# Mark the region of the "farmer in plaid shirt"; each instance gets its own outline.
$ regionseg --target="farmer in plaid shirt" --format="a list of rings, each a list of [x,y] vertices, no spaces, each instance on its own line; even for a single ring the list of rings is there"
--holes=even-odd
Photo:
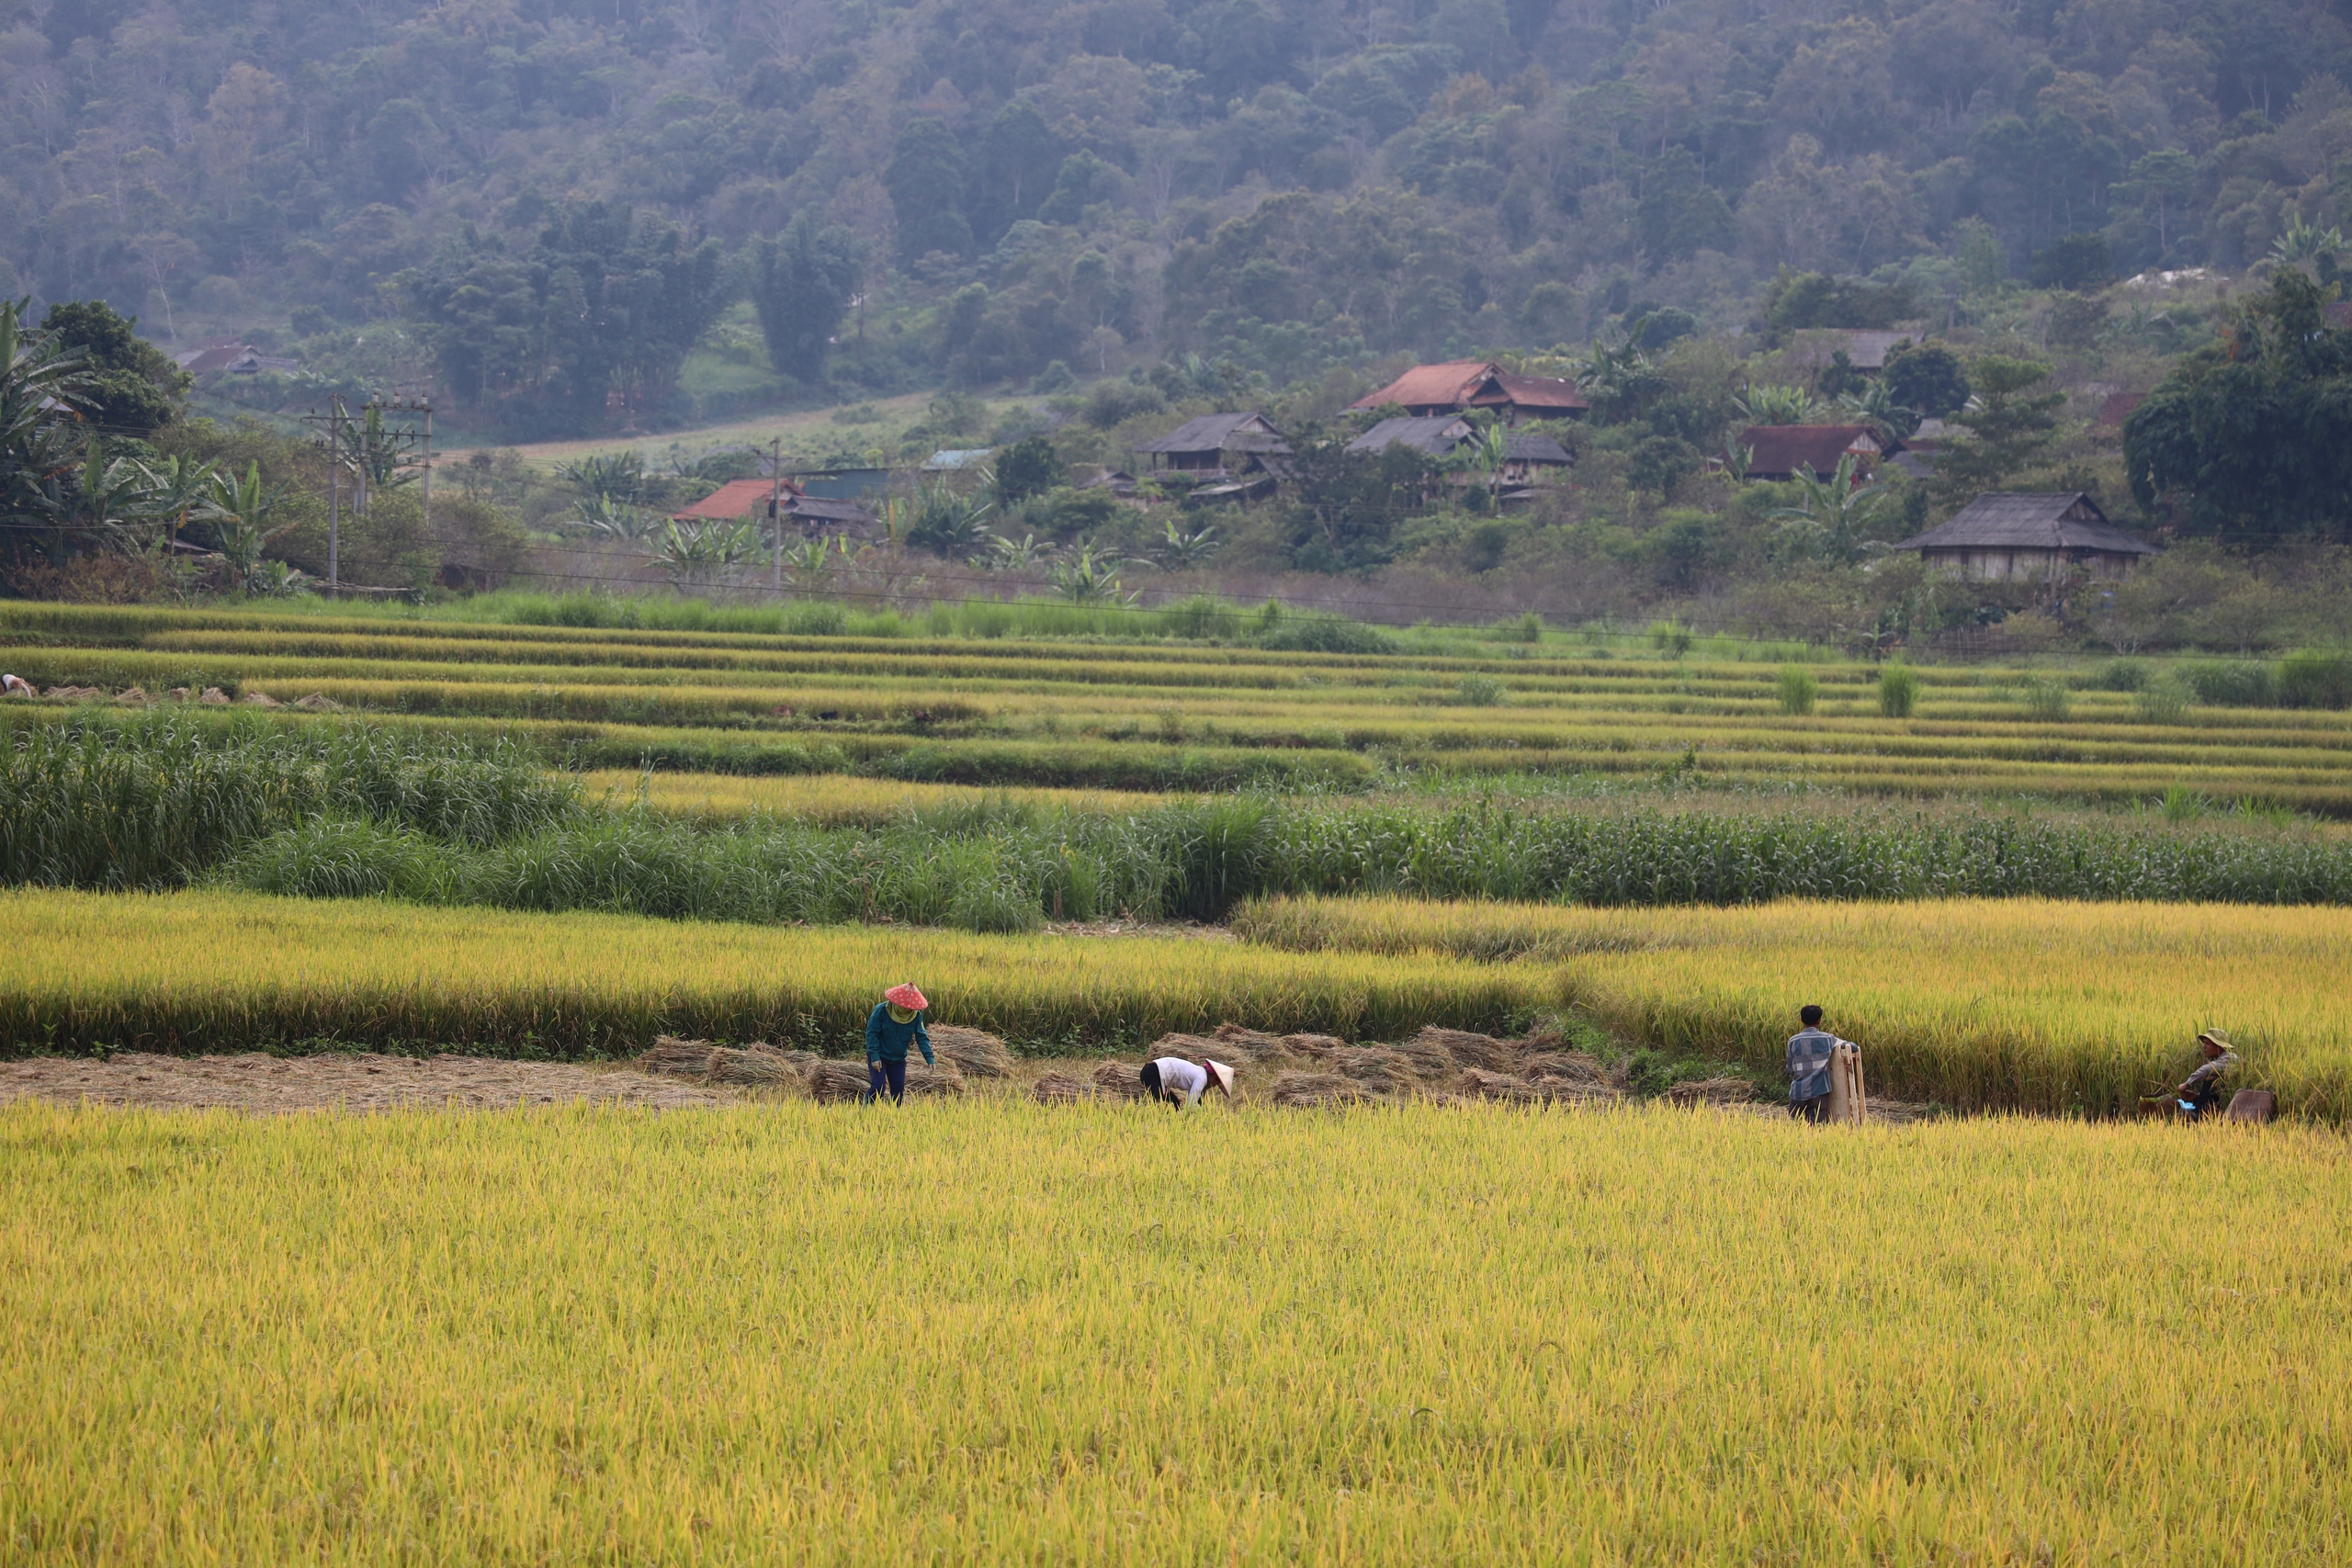
[[[1786,1049],[1787,1068],[1791,1078],[1790,1114],[1814,1123],[1825,1123],[1828,1119],[1831,1093],[1829,1069],[1832,1051],[1838,1043],[1836,1036],[1819,1028],[1824,1014],[1821,1006],[1807,1004],[1801,1009],[1800,1017],[1804,1029],[1788,1040]]]

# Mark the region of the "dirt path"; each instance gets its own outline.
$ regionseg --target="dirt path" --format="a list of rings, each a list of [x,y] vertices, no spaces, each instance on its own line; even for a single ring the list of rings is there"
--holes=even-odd
[[[0,1062],[0,1103],[24,1098],[158,1108],[222,1107],[257,1112],[336,1109],[357,1111],[450,1105],[477,1110],[580,1100],[670,1109],[715,1105],[738,1098],[735,1090],[643,1074],[625,1068],[512,1061],[449,1055],[423,1058],[359,1054],[281,1057],[247,1053],[187,1058],[126,1053],[104,1060],[54,1056]]]

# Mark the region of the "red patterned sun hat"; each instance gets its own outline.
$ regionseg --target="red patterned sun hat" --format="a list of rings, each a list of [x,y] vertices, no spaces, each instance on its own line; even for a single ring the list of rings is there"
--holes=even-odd
[[[891,988],[885,993],[885,1000],[892,1005],[913,1011],[926,1010],[928,1004],[927,999],[918,987],[911,983],[904,983]]]

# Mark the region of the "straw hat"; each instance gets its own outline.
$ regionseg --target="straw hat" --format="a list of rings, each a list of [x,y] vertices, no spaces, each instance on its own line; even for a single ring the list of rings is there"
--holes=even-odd
[[[1227,1065],[1211,1060],[1203,1064],[1228,1097],[1232,1094],[1235,1081],[1233,1069]]]
[[[901,984],[886,991],[884,998],[889,1004],[913,1011],[926,1010],[928,1004],[927,999],[917,986],[910,982]]]
[[[2204,1031],[2197,1037],[2199,1044],[2211,1044],[2227,1052],[2233,1048],[2226,1031],[2217,1028]]]

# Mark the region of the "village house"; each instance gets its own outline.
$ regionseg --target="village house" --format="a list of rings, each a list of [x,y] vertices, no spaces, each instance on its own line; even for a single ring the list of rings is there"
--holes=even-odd
[[[1901,542],[1896,548],[1917,552],[1926,564],[1981,581],[2053,581],[2079,567],[2094,578],[2117,579],[2157,549],[2113,525],[2086,493],[1993,493],[1982,494],[1945,524]]]
[[[860,532],[876,521],[871,512],[848,500],[811,495],[791,479],[775,479],[762,478],[733,480],[723,484],[710,495],[670,513],[674,522],[685,523],[756,521],[763,529],[776,517],[797,525],[803,532]]]
[[[1745,476],[1750,479],[1786,480],[1809,468],[1818,478],[1834,474],[1841,459],[1849,454],[1856,458],[1855,478],[1858,482],[1868,478],[1884,457],[1901,449],[1901,443],[1883,443],[1868,424],[1836,425],[1754,425],[1740,432],[1736,444],[1748,452]]]
[[[1353,455],[1377,455],[1394,445],[1402,445],[1439,463],[1450,459],[1478,436],[1478,428],[1464,417],[1438,415],[1382,420],[1343,450]],[[1521,505],[1532,499],[1532,490],[1574,465],[1574,457],[1552,435],[1532,432],[1510,434],[1507,438],[1502,466],[1493,479],[1499,505]],[[1462,482],[1481,482],[1481,476],[1464,474]]]
[[[1259,460],[1268,455],[1288,455],[1291,450],[1279,431],[1259,412],[1216,412],[1193,418],[1159,439],[1137,444],[1133,450],[1150,460],[1150,467],[1205,479],[1255,472],[1263,466]]]
[[[1883,372],[1888,358],[1897,346],[1919,342],[1924,334],[1918,330],[1841,329],[1800,329],[1792,334],[1788,361],[1791,367],[1816,371],[1829,367],[1842,352],[1849,368],[1872,376]]]
[[[1589,406],[1574,383],[1564,378],[1517,375],[1490,361],[1458,361],[1414,367],[1385,387],[1351,405],[1365,412],[1393,405],[1403,407],[1409,415],[1425,418],[1487,409],[1496,412],[1510,425],[1532,421],[1582,418]]]

